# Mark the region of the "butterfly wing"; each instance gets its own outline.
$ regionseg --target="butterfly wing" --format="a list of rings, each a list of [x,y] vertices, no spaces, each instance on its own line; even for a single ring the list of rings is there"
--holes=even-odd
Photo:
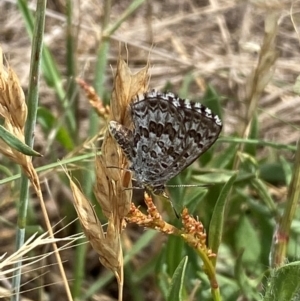
[[[134,156],[132,168],[135,171],[137,180],[151,187],[163,187],[165,183],[193,162],[215,142],[221,130],[221,120],[208,109],[202,105],[178,98],[172,93],[163,94],[158,92],[152,91],[136,99],[131,105],[131,111],[134,124]]]
[[[176,153],[176,158],[166,171],[164,172],[173,174],[172,178],[195,161],[197,158],[211,147],[217,139],[222,129],[222,123],[218,116],[213,114],[211,110],[199,103],[191,102],[190,101],[177,98],[177,101],[171,103],[175,106],[180,114],[181,114],[184,126],[184,134],[182,139],[176,143],[178,145]]]

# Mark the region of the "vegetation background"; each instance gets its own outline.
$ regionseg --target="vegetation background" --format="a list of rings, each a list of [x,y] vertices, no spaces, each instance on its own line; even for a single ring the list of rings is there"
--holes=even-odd
[[[298,244],[299,216],[297,208],[299,188],[297,177],[299,173],[299,156],[296,147],[299,135],[300,115],[299,87],[296,81],[300,71],[299,56],[299,1],[172,0],[155,1],[65,1],[53,0],[47,2],[44,42],[39,90],[37,120],[34,130],[34,149],[44,156],[32,159],[38,173],[48,215],[57,237],[63,264],[74,299],[83,300],[118,300],[118,287],[114,276],[99,263],[99,257],[81,235],[82,229],[76,218],[70,186],[62,166],[67,166],[89,199],[96,203],[92,194],[94,180],[94,156],[101,143],[107,123],[95,114],[84,92],[74,80],[78,77],[91,85],[104,103],[109,104],[117,62],[120,56],[127,61],[133,74],[150,63],[150,88],[171,91],[182,97],[202,102],[219,114],[224,124],[222,135],[211,150],[170,183],[175,184],[214,183],[209,189],[195,188],[170,188],[169,192],[177,209],[188,207],[190,212],[201,221],[208,234],[215,207],[225,183],[237,172],[237,177],[226,197],[225,210],[222,214],[222,240],[218,251],[216,275],[223,300],[296,300],[300,300],[297,282],[299,271],[297,260],[299,256]],[[211,294],[211,287],[199,256],[179,238],[129,224],[123,234],[122,241],[124,256],[124,300],[220,300]],[[6,63],[16,72],[26,96],[29,89],[33,27],[36,5],[35,1],[15,1],[1,0],[0,5],[0,42]],[[13,263],[19,259],[16,252],[16,233],[21,233],[18,228],[20,189],[20,168],[3,155],[1,161],[0,242],[0,296],[9,300],[11,295]],[[65,290],[52,247],[45,237],[28,242],[32,249],[25,252],[27,260],[22,269],[21,288],[23,300],[66,300]],[[30,189],[25,240],[38,230],[39,236],[46,231],[45,221],[36,194]],[[188,256],[180,293],[176,298],[171,299],[169,290],[174,272],[185,256]],[[166,221],[180,228],[180,223],[168,203],[157,201],[156,205]],[[143,207],[143,197],[140,191],[135,191],[133,198],[134,203]],[[101,210],[97,208],[100,220],[106,223]],[[287,283],[295,284],[287,289]],[[285,264],[294,261],[294,266]],[[3,264],[5,258],[11,259]]]

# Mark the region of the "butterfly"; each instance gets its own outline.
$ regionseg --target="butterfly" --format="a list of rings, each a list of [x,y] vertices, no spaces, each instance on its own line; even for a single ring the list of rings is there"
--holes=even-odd
[[[131,162],[130,169],[134,172],[135,178],[139,186],[147,189],[158,195],[163,194],[166,183],[195,161],[198,157],[210,148],[217,139],[222,129],[222,123],[219,117],[213,113],[210,109],[199,103],[180,98],[171,93],[163,93],[152,90],[152,91],[136,96],[130,104],[130,112],[134,128],[130,129],[115,121],[110,121],[109,126],[109,131],[121,148],[129,161]]]

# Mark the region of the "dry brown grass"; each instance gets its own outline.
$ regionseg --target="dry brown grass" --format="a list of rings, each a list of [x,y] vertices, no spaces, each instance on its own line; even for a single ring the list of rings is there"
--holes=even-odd
[[[260,115],[262,136],[272,140],[290,143],[297,139],[294,129],[287,125],[283,128],[282,120],[288,119],[293,125],[299,125],[297,99],[291,91],[300,70],[298,62],[299,50],[299,36],[294,26],[298,26],[299,3],[295,2],[291,8],[292,1],[228,1],[187,1],[180,4],[176,1],[155,2],[141,7],[134,15],[129,18],[113,36],[109,54],[110,64],[115,67],[118,56],[120,42],[127,44],[130,66],[133,71],[146,64],[150,52],[151,72],[151,86],[160,90],[168,80],[175,86],[174,91],[178,90],[185,75],[190,71],[197,76],[197,84],[191,92],[197,97],[203,92],[207,83],[213,83],[228,100],[224,107],[226,112],[225,133],[232,133],[239,123],[245,97],[245,87],[246,79],[256,64],[264,33],[264,19],[268,10],[279,11],[280,19],[276,47],[279,52],[274,75],[259,103],[259,108],[265,112]],[[22,19],[15,5],[4,2],[0,4],[2,9],[0,40],[4,53],[9,53],[8,60],[20,77],[22,86],[27,87],[29,69],[30,41],[26,34]],[[88,80],[93,73],[96,49],[101,30],[99,21],[104,8],[97,2],[88,0],[76,7],[77,3],[74,3],[80,25],[77,50],[79,75]],[[46,42],[59,62],[64,62],[65,18],[61,12],[49,9],[47,23]],[[131,1],[126,1],[112,7],[112,21],[116,20]],[[53,95],[46,90],[42,91],[42,103],[51,105]],[[108,89],[112,82],[112,73],[108,69],[106,82]],[[50,1],[49,6],[56,9],[62,7],[55,1]],[[294,25],[290,17],[293,16]]]

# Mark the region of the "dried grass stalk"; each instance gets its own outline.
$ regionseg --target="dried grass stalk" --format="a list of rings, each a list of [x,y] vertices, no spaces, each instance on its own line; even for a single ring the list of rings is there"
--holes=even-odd
[[[27,107],[24,93],[20,85],[18,77],[10,67],[5,68],[3,64],[2,54],[2,50],[0,46],[0,114],[4,120],[4,128],[17,138],[24,143],[25,139],[24,130],[27,117]],[[35,191],[40,202],[41,207],[46,225],[51,237],[55,237],[53,233],[44,202],[39,179],[36,171],[33,166],[31,157],[24,154],[6,144],[3,140],[0,140],[0,152],[11,159],[13,161],[21,166],[24,172],[29,179]],[[53,246],[65,287],[70,300],[70,291],[68,287],[67,280],[59,253],[55,242],[53,242]]]
[[[129,213],[132,198],[131,179],[131,172],[127,171],[128,166],[128,162],[126,158],[116,142],[107,131],[102,146],[102,155],[96,158],[96,183],[94,191],[97,199],[105,215],[108,219],[108,231],[107,235],[114,236],[111,232],[115,231],[115,235],[119,237],[123,228],[124,218]],[[128,112],[129,104],[136,94],[145,92],[148,87],[148,65],[136,74],[132,74],[126,63],[123,60],[119,59],[116,72],[113,92],[112,94],[110,110],[110,119],[130,127],[132,122]],[[116,250],[121,250],[121,245],[117,246],[115,244]],[[120,259],[120,254],[116,254],[116,258]],[[101,262],[106,261],[103,257]],[[111,252],[107,255],[111,256]]]
[[[109,221],[106,235],[103,230],[100,222],[97,217],[96,213],[91,204],[85,197],[76,184],[72,180],[68,175],[70,182],[72,191],[74,199],[74,205],[85,234],[88,240],[91,244],[94,249],[100,256],[99,258],[101,263],[106,267],[119,275],[120,263],[119,255],[120,253],[119,246],[120,248],[119,236],[115,234],[118,232],[114,230],[113,223]]]
[[[124,218],[128,213],[130,209],[132,196],[131,181],[131,173],[128,169],[128,162],[122,151],[116,142],[107,130],[102,147],[102,155],[97,157],[95,162],[96,168],[96,183],[94,189],[95,196],[108,220],[107,233],[103,232],[102,226],[97,217],[91,205],[71,179],[70,180],[74,198],[74,204],[86,236],[96,251],[100,256],[100,262],[106,267],[114,272],[119,284],[119,300],[122,300],[123,274],[123,259],[120,235],[124,225]],[[110,110],[105,110],[106,113],[110,112],[109,119],[114,120],[130,128],[132,123],[129,113],[129,104],[137,94],[147,92],[149,79],[148,70],[148,65],[136,74],[132,74],[126,63],[123,60],[119,59],[115,76],[114,87],[111,100]],[[93,91],[89,89],[89,99],[93,99],[93,103],[99,103],[99,99],[93,95]],[[106,117],[103,110],[100,116]],[[92,105],[96,108],[100,105]]]
[[[3,66],[2,51],[0,47],[0,116],[5,120],[3,125],[5,129],[22,142],[25,143],[25,139],[24,130],[27,117],[27,106],[25,100],[25,96],[20,84],[19,80],[13,69],[8,66],[7,68]],[[31,157],[25,155],[7,144],[1,139],[0,142],[0,152],[16,163],[20,165],[25,173],[32,183],[36,191],[40,190],[39,180],[31,161]]]
[[[248,80],[246,84],[246,105],[247,105],[245,117],[245,122],[243,125],[242,133],[242,137],[246,139],[250,133],[253,118],[255,115],[257,110],[258,104],[259,99],[272,76],[275,68],[275,63],[278,56],[278,53],[276,49],[276,39],[278,32],[278,26],[279,12],[275,10],[267,13],[265,20],[265,33],[262,47],[261,48],[259,59],[256,67],[249,76]],[[234,169],[238,169],[240,163],[239,156],[236,156],[234,164]],[[242,152],[244,148],[244,144],[239,147],[239,152]]]
[[[265,25],[265,33],[257,67],[252,73],[246,86],[246,96],[249,103],[247,113],[247,122],[250,123],[257,108],[258,101],[266,86],[270,80],[273,75],[275,67],[275,63],[278,56],[278,52],[276,49],[276,39],[278,32],[278,25],[279,13],[275,11],[275,12],[270,13],[266,16]]]
[[[132,196],[131,183],[131,173],[127,170],[128,166],[128,162],[126,158],[116,142],[107,131],[102,148],[102,157],[98,158],[96,163],[97,169],[97,184],[95,188],[95,193],[99,203],[104,210],[105,215],[109,218],[112,214],[118,226],[122,225],[122,221],[129,211]],[[116,72],[114,86],[111,101],[111,111],[110,120],[114,120],[130,128],[132,122],[129,113],[129,105],[133,98],[139,93],[143,93],[147,90],[149,77],[148,72],[148,65],[136,74],[132,74],[126,63],[123,60],[119,59]],[[108,182],[103,184],[104,179]],[[104,196],[104,191],[106,191]]]

